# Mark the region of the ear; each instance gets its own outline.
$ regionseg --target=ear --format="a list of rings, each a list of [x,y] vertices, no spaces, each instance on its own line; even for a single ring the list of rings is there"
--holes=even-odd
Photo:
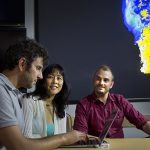
[[[114,83],[114,81],[112,81],[110,88],[111,89],[113,87]]]
[[[23,57],[22,56],[19,60],[18,64],[19,68],[20,72],[21,71],[25,70],[26,66],[26,59]]]

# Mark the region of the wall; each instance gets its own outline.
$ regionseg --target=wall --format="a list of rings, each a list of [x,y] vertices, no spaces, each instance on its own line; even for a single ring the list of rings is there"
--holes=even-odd
[[[150,97],[150,93],[148,89],[150,88],[150,75],[145,75],[140,72],[140,64],[139,51],[138,47],[134,45],[134,40],[132,34],[128,31],[123,22],[122,11],[122,0],[106,0],[102,1],[98,0],[57,0],[53,1],[45,0],[37,0],[35,15],[37,19],[35,23],[37,36],[36,37],[49,51],[49,63],[60,63],[64,68],[66,72],[68,80],[71,86],[71,93],[70,100],[78,100],[82,97],[90,93],[92,88],[91,84],[92,80],[92,76],[97,67],[102,64],[106,64],[110,66],[114,72],[115,78],[115,85],[111,92],[123,94],[126,98],[146,98]]]
[[[4,65],[4,56],[5,50],[10,46],[8,45],[13,44],[17,42],[18,41],[26,39],[26,30],[24,26],[24,15],[25,17],[24,8],[24,0],[20,1],[21,0],[15,0],[11,1],[1,0],[0,11],[0,55],[0,72],[2,72]]]
[[[33,39],[35,39],[35,21],[34,6],[34,0],[25,0],[25,26],[27,30],[27,37]]]
[[[2,72],[4,66],[3,62],[4,64],[4,55],[5,51],[11,43],[12,44],[13,44],[17,42],[18,41],[26,39],[26,29],[24,27],[8,26],[10,27],[5,26],[1,27],[0,25],[0,72]]]

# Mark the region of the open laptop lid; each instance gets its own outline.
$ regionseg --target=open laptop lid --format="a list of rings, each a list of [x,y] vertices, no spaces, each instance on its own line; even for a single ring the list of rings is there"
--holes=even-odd
[[[118,113],[118,109],[114,108],[111,113],[109,117],[107,119],[104,125],[104,127],[99,137],[100,143],[99,144],[101,145],[103,143],[104,139],[107,135],[109,130],[113,123]]]
[[[70,145],[61,146],[64,147],[84,148],[86,147],[87,148],[93,147],[97,147],[104,146],[102,145],[108,142],[104,141],[104,139],[107,135],[109,130],[113,123],[118,113],[118,109],[113,109],[110,115],[107,119],[104,125],[104,127],[102,131],[99,136],[99,140],[93,139],[88,139],[88,140],[87,142],[81,141],[78,142]]]

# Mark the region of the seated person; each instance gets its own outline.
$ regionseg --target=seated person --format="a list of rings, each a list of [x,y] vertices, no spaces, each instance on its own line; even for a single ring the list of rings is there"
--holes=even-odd
[[[35,40],[28,40],[17,42],[16,44],[12,45],[6,50],[4,59],[5,61],[3,70],[0,74],[0,150],[47,150],[54,149],[63,145],[68,145],[76,142],[82,140],[86,140],[87,136],[85,134],[75,130],[71,131],[71,132],[59,134],[48,137],[37,139],[33,139],[24,137],[23,133],[24,125],[24,119],[22,109],[21,101],[22,93],[18,90],[21,88],[32,88],[36,83],[38,79],[42,79],[42,72],[44,65],[48,60],[48,54],[46,50],[39,44]]]
[[[68,101],[69,89],[65,79],[65,74],[63,68],[58,64],[52,64],[47,67],[43,72],[43,79],[42,79],[37,82],[35,91],[24,96],[23,102],[22,104],[25,122],[24,135],[27,137],[32,138],[36,138],[54,135],[54,134],[65,133],[66,131],[66,114],[65,109],[67,105]]]
[[[111,70],[108,66],[104,65],[103,65],[97,69],[94,75],[93,80],[93,93],[85,97],[81,100],[79,102],[77,105],[76,110],[74,124],[74,129],[78,130],[91,135],[95,136],[99,136],[103,129],[105,122],[107,118],[110,114],[113,108],[118,108],[119,112],[113,124],[110,129],[107,137],[114,138],[123,138],[124,136],[122,124],[125,116],[129,121],[129,122],[136,126],[137,128],[142,130],[148,134],[150,134],[150,122],[148,119],[144,118],[144,116],[134,108],[132,104],[121,95],[119,94],[114,94],[109,92],[112,87],[113,87],[114,83],[114,76]]]

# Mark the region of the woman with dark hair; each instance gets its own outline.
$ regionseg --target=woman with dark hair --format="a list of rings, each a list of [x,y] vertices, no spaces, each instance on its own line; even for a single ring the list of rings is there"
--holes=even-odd
[[[65,76],[63,68],[58,64],[52,64],[47,67],[43,72],[43,79],[42,79],[37,82],[35,91],[31,93],[26,94],[23,99],[22,101],[22,105],[24,116],[25,122],[24,135],[27,137],[34,138],[38,138],[66,132],[66,114],[65,110],[68,104],[69,89],[65,79]]]

